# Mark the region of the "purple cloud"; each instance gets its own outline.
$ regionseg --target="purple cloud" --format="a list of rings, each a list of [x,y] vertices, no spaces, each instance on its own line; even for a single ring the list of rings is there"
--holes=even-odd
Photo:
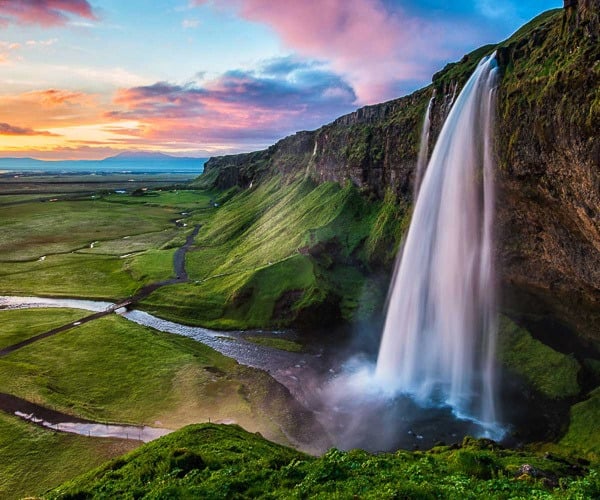
[[[58,135],[47,131],[40,131],[29,128],[23,127],[14,126],[7,123],[0,122],[0,135],[26,136],[56,136]]]
[[[17,24],[36,24],[44,26],[57,26],[66,24],[72,17],[78,17],[90,20],[96,20],[97,18],[91,6],[87,0],[0,0],[0,25]]]
[[[301,61],[289,57],[268,60],[255,70],[232,70],[213,80],[180,85],[166,82],[120,90],[115,97],[115,103],[122,108],[106,114],[113,119],[134,119],[143,122],[142,134],[146,138],[201,143],[230,143],[250,141],[265,145],[300,128],[315,128],[355,108],[356,95],[353,89],[344,79],[328,70],[319,62]]]

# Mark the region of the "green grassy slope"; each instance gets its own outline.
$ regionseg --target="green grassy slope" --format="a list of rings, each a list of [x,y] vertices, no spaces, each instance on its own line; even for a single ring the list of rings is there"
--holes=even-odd
[[[424,499],[445,498],[485,498],[496,499],[519,498],[592,498],[600,495],[600,479],[597,468],[582,467],[554,455],[540,456],[533,453],[504,450],[488,442],[466,439],[461,446],[435,448],[429,452],[399,452],[392,454],[373,455],[359,450],[344,452],[333,449],[320,458],[313,458],[293,450],[269,442],[238,427],[205,424],[188,427],[145,446],[65,484],[50,493],[49,498],[345,498],[420,498]]]
[[[341,186],[331,182],[317,185],[309,179],[288,183],[277,177],[256,187],[221,197],[219,206],[209,213],[194,214],[189,222],[203,224],[193,249],[187,256],[187,269],[193,283],[162,288],[144,301],[144,307],[151,311],[176,320],[218,328],[245,328],[287,325],[313,321],[323,310],[331,320],[352,320],[369,314],[382,303],[384,283],[380,295],[371,297],[370,303],[358,304],[364,288],[369,286],[368,277],[370,267],[383,261],[389,264],[406,224],[407,210],[396,205],[391,194],[382,201],[368,201],[351,185]]]

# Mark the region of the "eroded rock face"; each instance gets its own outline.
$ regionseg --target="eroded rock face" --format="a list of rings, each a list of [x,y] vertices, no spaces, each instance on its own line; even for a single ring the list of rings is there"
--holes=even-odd
[[[600,49],[597,32],[593,37],[576,24],[590,16],[585,10],[579,10],[579,20],[570,19],[566,10],[561,24],[557,20],[541,26],[527,38],[505,48],[502,55],[507,69],[500,89],[499,100],[498,147],[500,158],[498,177],[500,189],[498,213],[499,231],[502,244],[499,249],[507,298],[511,308],[531,315],[552,313],[563,326],[577,331],[585,337],[600,341],[600,135]],[[579,2],[579,9],[591,2]],[[532,46],[531,39],[538,41]]]
[[[545,325],[557,324],[554,336],[574,333],[600,346],[600,61],[599,24],[600,0],[579,0],[567,9],[540,17],[535,23],[497,47],[499,62],[504,74],[498,96],[497,142],[499,161],[497,180],[498,253],[501,269],[505,309],[514,317],[533,322],[549,318]],[[296,134],[261,152],[211,159],[205,170],[219,169],[217,186],[226,187],[235,184],[245,187],[252,181],[275,172],[290,177],[309,175],[318,181],[353,182],[368,195],[381,198],[390,187],[404,203],[411,200],[421,125],[428,102],[434,91],[436,95],[431,116],[430,151],[439,133],[453,100],[482,56],[491,53],[493,46],[486,46],[468,55],[459,63],[451,64],[435,76],[432,85],[409,96],[378,105],[365,107],[315,131]]]

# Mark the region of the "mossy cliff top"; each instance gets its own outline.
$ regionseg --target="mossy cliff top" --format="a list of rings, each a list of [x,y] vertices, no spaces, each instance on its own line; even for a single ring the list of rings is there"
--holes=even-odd
[[[333,449],[318,459],[267,441],[236,426],[203,424],[190,426],[158,440],[67,483],[48,494],[48,498],[343,498],[549,498],[594,498],[600,496],[600,479],[597,468],[587,462],[568,459],[553,453],[539,454],[506,450],[489,441],[466,438],[461,445],[437,447],[428,452],[399,452],[392,454],[373,455],[359,450],[344,452]]]

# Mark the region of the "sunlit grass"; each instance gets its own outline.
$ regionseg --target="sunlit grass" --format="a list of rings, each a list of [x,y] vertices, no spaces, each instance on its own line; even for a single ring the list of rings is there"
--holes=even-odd
[[[87,311],[58,308],[44,308],[40,309],[20,309],[0,311],[0,348],[4,348],[63,325],[71,323],[89,314]]]

